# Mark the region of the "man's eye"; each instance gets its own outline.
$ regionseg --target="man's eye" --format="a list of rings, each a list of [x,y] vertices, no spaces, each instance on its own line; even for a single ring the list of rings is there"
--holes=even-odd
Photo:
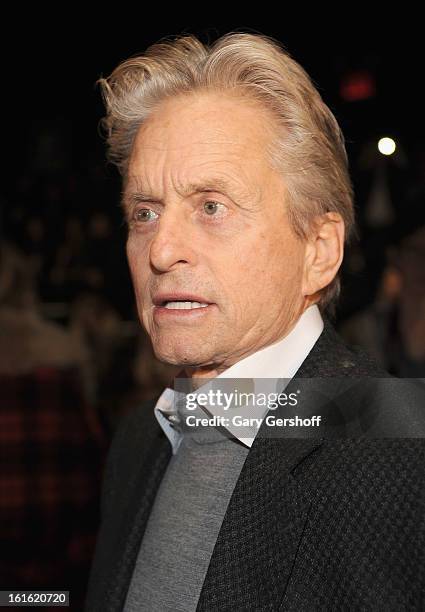
[[[147,222],[153,220],[155,217],[156,213],[150,209],[146,208],[144,208],[136,211],[134,216],[136,222]]]
[[[216,214],[220,207],[224,206],[223,205],[215,201],[206,201],[204,204],[204,211],[210,216],[212,216]]]

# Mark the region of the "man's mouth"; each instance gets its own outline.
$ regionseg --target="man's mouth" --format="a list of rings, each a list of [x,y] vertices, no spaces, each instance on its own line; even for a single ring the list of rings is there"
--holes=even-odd
[[[202,296],[192,294],[172,292],[168,293],[156,294],[153,298],[154,309],[157,313],[167,311],[199,311],[202,309],[206,309],[214,304]]]
[[[203,308],[208,306],[208,303],[195,302],[185,301],[169,301],[164,304],[163,307],[167,309],[186,309]]]

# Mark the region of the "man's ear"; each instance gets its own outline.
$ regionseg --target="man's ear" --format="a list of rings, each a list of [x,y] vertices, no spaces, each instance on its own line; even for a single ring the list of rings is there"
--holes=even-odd
[[[325,287],[330,284],[336,275],[343,259],[344,247],[345,229],[344,222],[341,215],[335,212],[329,212],[316,218],[307,241],[305,253],[303,282],[302,291],[304,296],[312,296]]]

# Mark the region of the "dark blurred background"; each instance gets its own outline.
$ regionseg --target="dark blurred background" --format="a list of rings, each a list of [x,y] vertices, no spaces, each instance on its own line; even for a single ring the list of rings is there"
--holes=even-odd
[[[60,17],[52,14],[42,27],[29,16],[10,25],[8,45],[2,51],[3,120],[1,125],[2,179],[0,194],[0,399],[1,471],[0,475],[1,589],[70,589],[73,610],[81,609],[98,522],[100,484],[105,454],[119,417],[133,406],[160,392],[173,376],[174,370],[156,361],[136,315],[124,248],[126,232],[119,206],[120,181],[117,171],[105,162],[104,143],[97,129],[104,110],[95,80],[110,73],[117,64],[168,34],[195,33],[206,43],[231,30],[260,32],[277,38],[310,75],[344,131],[356,198],[358,239],[348,248],[343,266],[342,297],[336,315],[336,326],[348,341],[368,348],[392,374],[405,377],[425,377],[425,152],[423,122],[423,52],[420,38],[397,22],[366,28],[364,22],[349,32],[345,26],[307,31],[302,20],[201,21],[168,20],[157,23],[131,11],[121,18],[105,15],[89,24],[83,16],[63,13]]]

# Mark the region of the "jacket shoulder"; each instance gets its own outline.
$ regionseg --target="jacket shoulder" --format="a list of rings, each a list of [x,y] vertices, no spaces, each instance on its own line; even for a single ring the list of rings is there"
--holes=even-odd
[[[330,319],[324,314],[324,329],[297,373],[298,377],[390,377],[389,373],[365,350],[358,346],[348,344],[338,333]]]
[[[328,318],[324,317],[324,328],[322,333],[296,375],[297,379],[306,378],[317,399],[320,393],[332,400],[329,404],[329,420],[336,435],[343,433],[343,437],[354,435],[363,435],[368,438],[425,438],[425,388],[424,381],[417,379],[403,379],[392,376],[366,351],[360,347],[349,345],[337,332]]]

